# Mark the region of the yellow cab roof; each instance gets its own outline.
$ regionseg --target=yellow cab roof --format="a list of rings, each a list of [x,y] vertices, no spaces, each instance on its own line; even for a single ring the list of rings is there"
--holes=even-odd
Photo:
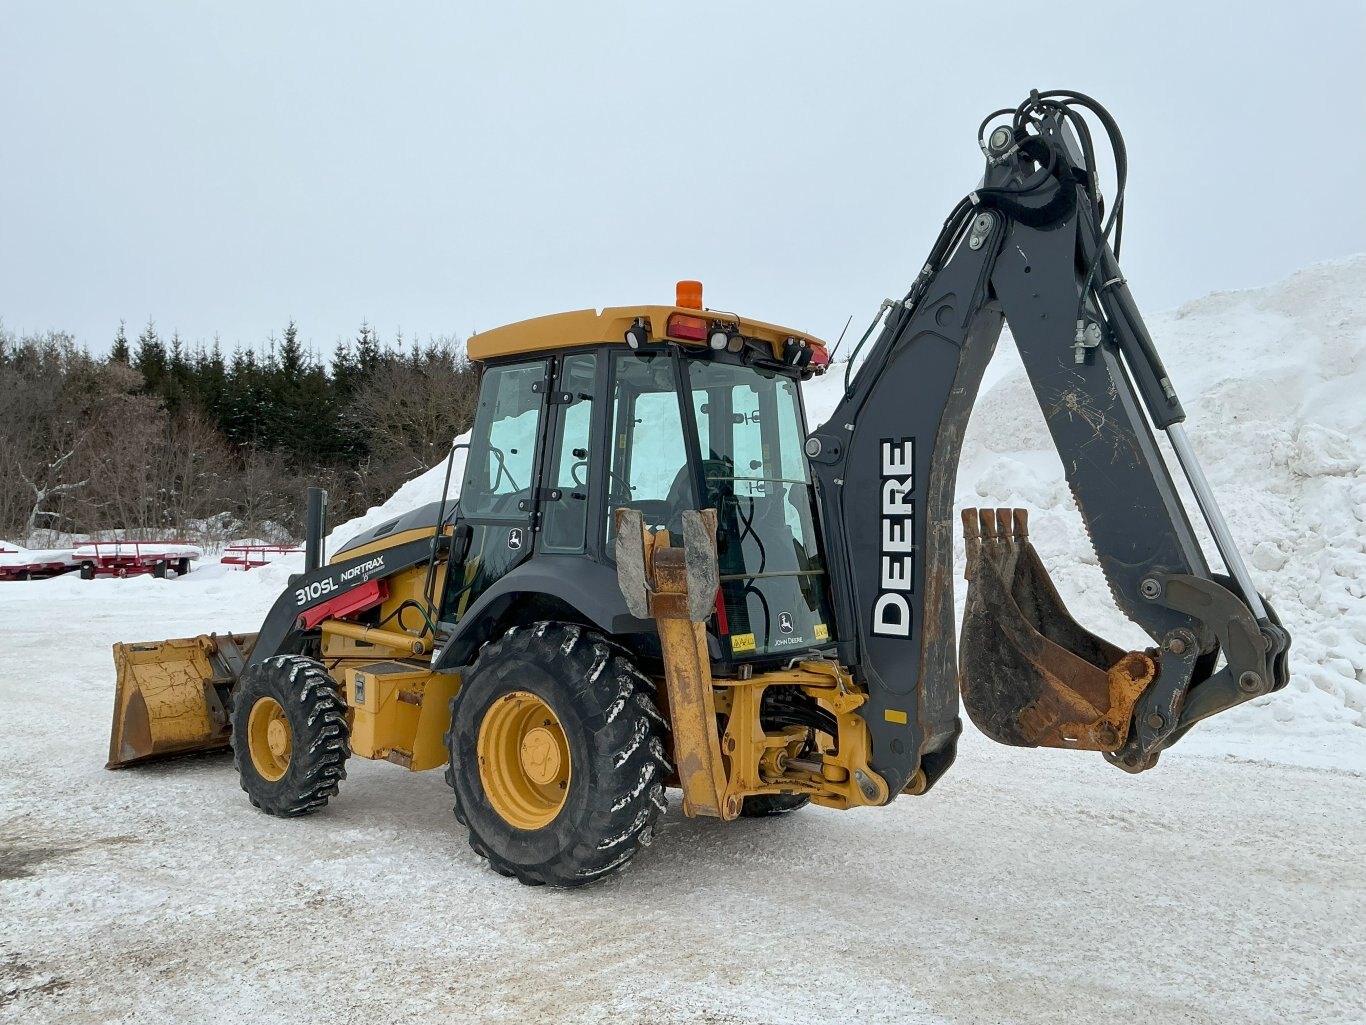
[[[720,326],[732,328],[745,338],[770,343],[777,358],[781,358],[784,345],[790,339],[824,350],[825,343],[808,333],[745,318],[727,312],[666,305],[647,305],[573,311],[538,317],[474,334],[468,339],[467,348],[470,359],[481,360],[586,345],[612,343],[625,345],[625,332],[640,320],[648,326],[650,343],[672,342],[684,345],[706,347],[708,341],[682,338],[669,334],[669,325],[676,316],[705,321],[708,330]]]

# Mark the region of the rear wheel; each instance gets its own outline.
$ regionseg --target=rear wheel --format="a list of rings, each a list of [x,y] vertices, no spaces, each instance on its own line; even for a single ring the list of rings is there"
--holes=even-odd
[[[234,690],[231,741],[242,787],[254,805],[269,814],[289,817],[307,814],[325,805],[345,776],[345,761],[349,754],[349,728],[338,686],[318,661],[304,656],[289,655],[270,658],[246,671]]]
[[[446,779],[455,792],[455,817],[468,828],[470,845],[495,871],[532,885],[577,886],[622,868],[651,840],[655,822],[666,806],[663,782],[670,769],[662,743],[664,723],[652,700],[652,686],[623,652],[599,636],[572,624],[542,623],[514,630],[481,652],[452,702],[451,728],[446,738],[450,759]]]
[[[95,574],[95,567],[93,562],[85,561],[81,563],[79,574],[81,579],[86,580],[94,579]]]
[[[163,579],[167,576],[168,563],[164,560],[156,560],[153,565],[152,574],[155,578]]]

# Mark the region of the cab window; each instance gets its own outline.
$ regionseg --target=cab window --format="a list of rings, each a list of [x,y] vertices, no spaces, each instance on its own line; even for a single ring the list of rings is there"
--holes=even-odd
[[[568,402],[559,404],[554,439],[550,447],[550,462],[546,475],[549,487],[561,493],[559,499],[547,501],[542,507],[542,525],[541,544],[547,551],[581,551],[584,547],[589,504],[590,458],[594,423],[596,356],[589,354],[567,356],[564,360],[556,390],[572,396]]]
[[[615,353],[612,392],[612,429],[607,487],[608,517],[607,533],[612,536],[611,510],[625,506],[641,511],[648,527],[667,527],[680,537],[682,511],[695,507],[674,361],[666,354],[639,355]]]
[[[543,395],[534,387],[546,377],[545,360],[528,363],[487,369],[481,386],[480,399],[472,432],[472,444],[464,475],[460,501],[462,515],[468,518],[526,518],[518,503],[530,497]]]

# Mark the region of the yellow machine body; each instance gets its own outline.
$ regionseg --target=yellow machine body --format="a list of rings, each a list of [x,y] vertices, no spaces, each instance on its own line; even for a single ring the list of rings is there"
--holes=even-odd
[[[345,699],[352,716],[351,737],[351,754],[373,759],[384,759],[414,771],[420,771],[446,765],[447,755],[442,738],[449,726],[449,704],[459,687],[459,676],[455,674],[433,674],[418,660],[396,660],[369,664],[346,670],[344,676]]]

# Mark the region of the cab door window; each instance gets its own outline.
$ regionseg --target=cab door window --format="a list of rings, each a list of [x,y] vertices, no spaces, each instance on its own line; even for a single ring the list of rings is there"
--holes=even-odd
[[[641,511],[648,527],[668,527],[677,536],[681,536],[681,513],[695,506],[674,361],[665,354],[638,355],[618,354],[614,361],[608,490],[608,537],[612,536],[613,526],[610,511],[624,506]]]
[[[460,519],[471,527],[464,558],[449,562],[440,620],[449,623],[459,622],[487,589],[531,553],[530,510],[547,367],[545,359],[511,366],[491,367],[485,371],[459,498]]]
[[[591,456],[595,415],[596,357],[590,354],[565,356],[555,391],[569,397],[568,401],[559,403],[554,437],[548,457],[550,461],[546,475],[547,487],[559,493],[559,498],[546,501],[542,507],[541,546],[548,551],[581,551],[585,544],[591,486],[598,486],[590,476]]]
[[[527,519],[526,511],[518,505],[532,496],[535,457],[543,395],[537,384],[546,380],[546,361],[539,360],[514,366],[492,367],[485,371],[460,498],[462,516],[470,518]]]

